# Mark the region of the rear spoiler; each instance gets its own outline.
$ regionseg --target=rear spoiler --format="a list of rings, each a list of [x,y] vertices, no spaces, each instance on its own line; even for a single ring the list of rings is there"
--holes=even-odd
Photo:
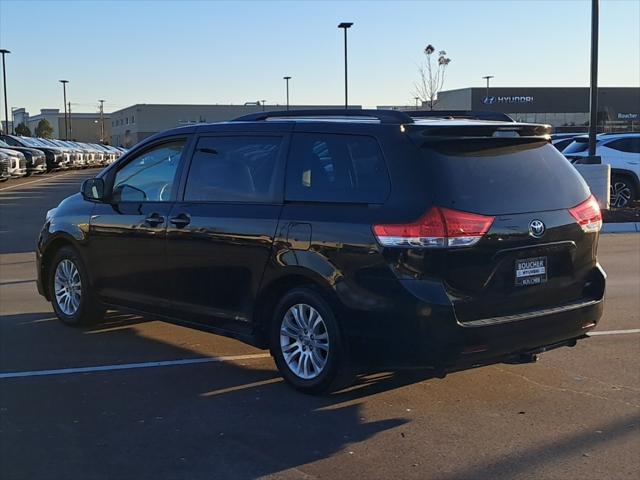
[[[466,125],[410,125],[410,130],[414,139],[426,141],[477,139],[503,138],[520,139],[532,139],[550,141],[550,136],[552,129],[551,125],[518,123],[513,124],[501,123],[492,124]]]
[[[516,122],[509,115],[500,112],[461,110],[416,110],[412,111],[402,111],[406,114],[413,118],[433,118],[468,119],[494,121],[509,122]]]

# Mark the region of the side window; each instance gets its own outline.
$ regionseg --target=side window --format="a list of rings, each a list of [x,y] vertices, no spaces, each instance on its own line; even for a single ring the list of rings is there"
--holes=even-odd
[[[141,154],[128,163],[116,173],[113,190],[113,199],[117,202],[145,202],[166,201],[170,200],[176,173],[185,144],[184,140],[162,144]]]
[[[241,202],[270,202],[274,200],[276,179],[275,174],[278,155],[282,141],[282,137],[262,136],[229,136],[227,137],[204,137],[199,140],[189,170],[184,197],[184,201]]]
[[[287,167],[286,184],[286,199],[292,200],[330,202],[383,203],[390,191],[390,183],[385,163],[377,141],[373,137],[348,135],[305,133],[296,133],[291,148]]]
[[[640,153],[640,137],[633,137],[629,138],[623,138],[609,142],[606,146],[613,149],[627,153]]]

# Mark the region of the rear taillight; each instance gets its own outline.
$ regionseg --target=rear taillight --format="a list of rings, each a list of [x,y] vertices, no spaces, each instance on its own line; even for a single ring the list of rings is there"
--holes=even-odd
[[[475,214],[437,207],[432,207],[421,217],[413,223],[405,224],[394,224],[374,225],[373,230],[380,244],[384,246],[396,247],[429,248],[458,247],[471,246],[480,240],[490,228],[494,220],[494,217]]]
[[[586,201],[574,207],[569,209],[570,214],[574,217],[584,232],[598,232],[602,226],[602,215],[597,200],[591,195]]]

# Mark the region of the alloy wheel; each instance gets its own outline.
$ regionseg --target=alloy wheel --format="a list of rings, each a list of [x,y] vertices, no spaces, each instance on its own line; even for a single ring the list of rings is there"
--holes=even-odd
[[[315,379],[321,374],[327,363],[329,352],[329,337],[326,324],[318,311],[308,304],[301,303],[291,306],[285,314],[282,320],[280,330],[280,346],[283,357],[289,369],[298,377],[307,380]]]
[[[70,259],[63,259],[57,266],[54,279],[54,288],[57,305],[64,315],[71,316],[78,312],[82,296],[82,288],[80,274],[75,264]]]
[[[624,182],[618,181],[614,181],[611,185],[611,191],[610,200],[611,206],[619,208],[626,207],[629,203],[632,195],[630,187]]]

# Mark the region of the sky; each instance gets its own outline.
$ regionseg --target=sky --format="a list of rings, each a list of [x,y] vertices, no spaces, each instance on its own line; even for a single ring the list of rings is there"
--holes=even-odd
[[[68,79],[68,97],[74,111],[96,112],[99,99],[106,99],[105,111],[114,111],[136,103],[240,104],[265,99],[267,104],[286,103],[284,76],[290,75],[291,104],[342,104],[344,92],[343,33],[336,26],[343,21],[355,22],[348,34],[350,103],[368,106],[413,104],[414,88],[425,45],[432,44],[451,58],[443,90],[485,85],[482,75],[494,75],[491,86],[588,86],[589,78],[591,0],[305,1],[242,1],[186,0],[96,1],[90,0],[58,1],[0,0],[0,47],[13,52],[6,56],[8,107],[26,107],[32,116],[42,108],[63,108],[61,79]],[[599,82],[601,86],[640,86],[640,0],[601,0]]]

